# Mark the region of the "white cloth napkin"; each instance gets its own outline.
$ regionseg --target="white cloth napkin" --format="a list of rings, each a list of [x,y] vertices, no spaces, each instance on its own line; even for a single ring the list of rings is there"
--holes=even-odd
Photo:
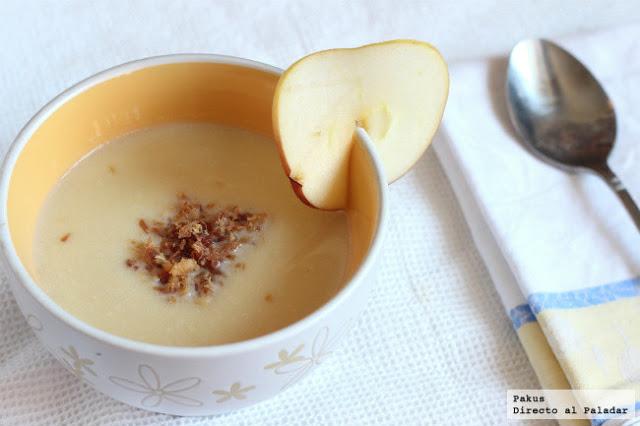
[[[623,329],[639,326],[637,303],[621,313],[615,302],[632,300],[640,294],[637,277],[640,272],[640,235],[617,198],[601,179],[592,175],[570,175],[545,164],[528,153],[519,142],[508,121],[504,97],[506,58],[496,58],[451,66],[451,91],[440,138],[435,145],[438,156],[455,190],[482,256],[487,265],[504,305],[516,328],[542,317],[541,326],[571,385],[577,387],[595,383],[633,387],[637,385],[640,363],[629,360],[629,354],[639,354],[637,335]],[[618,137],[610,164],[636,200],[640,201],[640,35],[640,24],[558,40],[558,42],[581,60],[602,83],[613,101],[618,117]],[[595,306],[603,307],[596,313],[605,319],[589,330],[588,319],[597,312],[587,310]],[[603,380],[596,380],[597,370],[585,370],[593,356],[593,364],[602,370]]]

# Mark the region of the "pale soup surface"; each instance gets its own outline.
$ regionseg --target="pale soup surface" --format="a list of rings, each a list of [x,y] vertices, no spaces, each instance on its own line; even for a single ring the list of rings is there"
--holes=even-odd
[[[343,286],[348,250],[347,216],[341,212],[325,212],[307,207],[297,200],[281,168],[275,145],[267,138],[238,129],[209,124],[184,124],[161,126],[133,133],[100,147],[71,168],[52,191],[40,213],[34,247],[37,281],[50,297],[72,315],[102,330],[135,340],[166,345],[197,346],[235,342],[259,336],[282,328],[308,315],[330,299]],[[245,269],[229,269],[222,286],[205,304],[179,297],[174,304],[154,289],[156,279],[142,270],[134,271],[124,263],[131,255],[130,240],[144,240],[146,236],[138,224],[139,219],[163,218],[171,209],[180,191],[203,203],[238,206],[244,210],[267,213],[266,223],[255,244],[246,246],[238,252]],[[65,234],[69,234],[67,241],[60,241]]]

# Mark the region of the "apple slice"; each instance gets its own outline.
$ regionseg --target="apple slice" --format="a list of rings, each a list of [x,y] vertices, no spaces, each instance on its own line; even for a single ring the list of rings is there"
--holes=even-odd
[[[329,210],[346,208],[347,203],[348,177],[348,162],[356,126],[364,128],[374,142],[382,160],[389,183],[397,179],[412,167],[428,147],[441,119],[447,97],[449,84],[447,66],[439,52],[430,44],[412,40],[394,40],[351,49],[337,49],[318,52],[303,58],[292,65],[281,77],[275,91],[273,107],[274,130],[284,167],[298,196],[309,205]]]

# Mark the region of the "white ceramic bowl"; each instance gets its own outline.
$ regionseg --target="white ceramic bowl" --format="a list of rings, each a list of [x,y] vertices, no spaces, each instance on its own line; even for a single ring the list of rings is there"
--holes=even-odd
[[[167,347],[130,340],[97,329],[68,314],[45,294],[35,282],[31,256],[31,246],[37,212],[50,188],[70,166],[96,146],[126,132],[168,121],[204,120],[242,127],[271,136],[271,100],[280,70],[263,64],[236,58],[212,55],[171,55],[140,60],[104,71],[63,92],[34,116],[16,138],[4,162],[0,186],[0,217],[2,248],[13,293],[24,316],[44,346],[70,372],[112,398],[143,409],[178,415],[208,415],[241,408],[270,397],[301,379],[330,354],[340,336],[348,329],[364,306],[380,250],[386,215],[386,184],[383,171],[370,142],[360,132],[351,160],[352,175],[350,216],[352,245],[350,277],[342,290],[329,302],[307,317],[276,332],[239,343],[205,347]]]

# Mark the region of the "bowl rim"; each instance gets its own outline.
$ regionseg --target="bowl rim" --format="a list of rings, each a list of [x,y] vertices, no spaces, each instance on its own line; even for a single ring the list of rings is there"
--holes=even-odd
[[[250,339],[226,344],[203,346],[168,346],[139,341],[116,335],[93,326],[70,314],[50,298],[35,282],[26,269],[17,255],[9,231],[7,206],[9,185],[16,162],[27,142],[44,121],[62,105],[80,93],[109,79],[150,67],[175,63],[214,63],[240,66],[277,75],[281,74],[282,70],[276,67],[252,60],[225,55],[201,53],[187,53],[146,57],[109,68],[84,79],[63,91],[46,104],[27,122],[14,139],[2,162],[2,171],[0,177],[0,246],[9,267],[17,277],[18,285],[22,286],[41,306],[45,310],[74,330],[98,341],[121,349],[158,356],[191,358],[223,356],[243,352],[248,352],[288,338],[312,326],[347,300],[362,283],[366,275],[374,266],[374,261],[378,257],[384,238],[388,213],[387,200],[387,184],[383,167],[372,142],[364,130],[357,128],[356,133],[364,146],[373,164],[377,180],[376,184],[379,202],[378,209],[378,220],[370,247],[358,269],[342,289],[327,302],[307,316],[285,327],[264,335]]]

